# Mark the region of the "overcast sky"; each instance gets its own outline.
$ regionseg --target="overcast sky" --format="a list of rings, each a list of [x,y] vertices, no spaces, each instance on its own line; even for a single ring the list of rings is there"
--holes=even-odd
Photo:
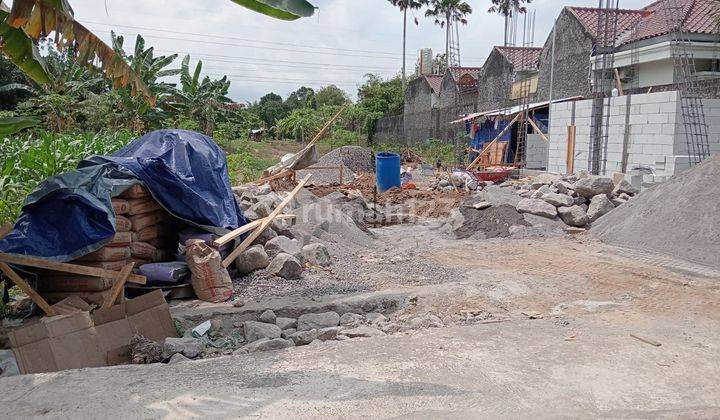
[[[133,46],[135,34],[141,33],[161,54],[190,53],[193,60],[202,59],[205,73],[215,76],[228,75],[232,81],[231,97],[238,102],[255,101],[270,90],[283,96],[303,85],[317,88],[334,83],[355,98],[357,87],[366,73],[373,73],[388,77],[400,73],[402,52],[402,14],[385,0],[309,0],[319,8],[315,16],[292,22],[278,21],[250,11],[227,0],[192,1],[188,0],[71,0],[77,19],[107,41],[111,29],[130,38],[125,46]],[[487,13],[490,0],[470,0],[474,12],[469,19],[469,24],[460,30],[461,64],[469,66],[481,66],[493,46],[503,43],[503,18]],[[408,72],[412,73],[419,48],[430,47],[435,53],[444,52],[444,31],[416,11],[412,14],[420,20],[418,27],[411,22],[408,27]],[[563,5],[597,6],[598,0],[534,0],[530,9],[537,11],[535,45],[542,46]],[[620,0],[622,8],[638,8],[648,4],[650,0]]]

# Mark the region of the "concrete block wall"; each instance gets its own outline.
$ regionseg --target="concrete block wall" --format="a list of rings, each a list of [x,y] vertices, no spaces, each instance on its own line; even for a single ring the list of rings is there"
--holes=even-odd
[[[604,152],[606,163],[603,173],[608,175],[622,170],[622,161],[625,130],[629,130],[627,173],[636,168],[649,168],[657,175],[668,177],[687,167],[687,149],[682,122],[682,116],[677,91],[668,91],[655,93],[624,96],[606,99],[610,104],[610,115],[607,144]],[[550,140],[548,170],[555,172],[566,172],[567,127],[573,123],[576,127],[575,160],[575,171],[589,168],[589,152],[592,100],[579,101],[555,104],[551,105],[549,135]],[[711,148],[720,153],[720,100],[714,99],[703,102],[709,128]]]
[[[548,165],[548,156],[549,144],[538,134],[528,134],[527,138],[526,153],[526,165],[528,169],[532,169],[545,170]]]

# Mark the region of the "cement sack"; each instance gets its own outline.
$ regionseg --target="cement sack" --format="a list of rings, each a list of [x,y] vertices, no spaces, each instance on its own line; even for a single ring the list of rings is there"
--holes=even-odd
[[[128,200],[129,205],[129,209],[127,213],[132,216],[151,212],[156,211],[161,209],[161,207],[156,201],[151,198],[141,198],[139,199],[134,199]]]
[[[133,239],[133,234],[130,232],[117,232],[113,237],[110,242],[104,246],[111,247],[126,247],[130,245]]]
[[[120,197],[125,198],[131,199],[138,198],[142,198],[150,196],[149,190],[143,186],[139,184],[135,184],[120,195]]]
[[[119,261],[92,261],[82,262],[81,265],[100,268],[113,271],[119,271],[129,262],[125,260],[121,260]]]
[[[201,300],[212,302],[221,302],[229,300],[232,296],[233,292],[233,285],[228,272],[222,264],[222,260],[219,252],[210,247],[201,240],[191,240],[187,242],[186,258],[188,266],[191,272],[191,283],[196,294]]]
[[[43,276],[38,279],[38,292],[97,292],[109,289],[113,283],[113,279],[79,275],[56,275],[52,276]]]
[[[129,247],[103,247],[96,251],[86,255],[76,260],[78,261],[108,262],[115,261],[121,261],[130,258],[131,252]]]
[[[167,231],[166,225],[152,225],[139,230],[132,233],[132,241],[146,242],[157,238],[164,235]]]
[[[132,225],[131,220],[123,216],[117,215],[116,214],[115,223],[115,230],[118,232],[130,232],[132,229]]]
[[[128,200],[114,198],[111,201],[113,209],[116,215],[121,215],[129,213],[130,207]]]
[[[156,225],[168,219],[168,214],[163,211],[155,211],[153,212],[140,214],[138,215],[134,215],[129,218],[132,223],[132,230],[137,232],[141,230],[150,226]]]
[[[131,253],[132,257],[134,257],[152,261],[154,260],[156,256],[157,248],[149,243],[141,242],[133,242],[130,246]]]

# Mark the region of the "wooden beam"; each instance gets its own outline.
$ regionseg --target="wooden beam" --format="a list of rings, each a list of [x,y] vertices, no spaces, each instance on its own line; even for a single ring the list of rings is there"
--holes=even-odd
[[[256,229],[223,261],[223,265],[227,267],[234,261],[236,257],[242,253],[272,222],[284,209],[309,180],[312,174],[306,175],[290,193],[275,209],[268,217],[264,219],[261,225]]]
[[[483,152],[487,150],[489,146],[495,143],[501,138],[511,129],[513,124],[519,119],[522,113],[518,113],[514,118],[496,137],[492,142],[488,144],[488,146],[483,149]],[[482,152],[466,169],[471,171],[478,164],[482,156]]]
[[[624,94],[622,86],[620,79],[619,73],[617,68],[614,69],[614,74],[615,78],[616,86],[618,90],[620,96],[624,96]]]
[[[536,133],[539,134],[544,141],[549,142],[548,138],[545,135],[536,124],[533,120],[532,118],[528,118],[528,121],[533,128]]]
[[[268,182],[275,180],[280,179],[291,176],[295,172],[291,169],[287,169],[287,170],[281,172],[277,174],[262,178],[254,182],[255,185],[262,185]]]
[[[103,302],[102,309],[108,309],[113,306],[114,303],[117,299],[120,294],[124,289],[124,286],[128,277],[131,273],[135,265],[135,262],[130,262],[121,269],[119,277],[115,279],[110,293]]]
[[[348,107],[348,104],[345,104],[322,128],[314,137],[301,151],[297,153],[295,158],[293,162],[288,166],[290,169],[294,169],[295,165],[300,161],[305,154],[325,133],[330,127]]]
[[[571,124],[568,128],[567,144],[566,165],[566,173],[570,174],[574,173],[575,144],[576,132],[576,126]]]
[[[244,233],[248,232],[254,229],[262,223],[266,219],[264,218],[249,223],[224,235],[213,242],[214,247],[220,247],[228,243]],[[292,219],[296,217],[295,215],[281,214],[276,217],[276,219]]]
[[[4,262],[0,262],[0,270],[16,285],[20,288],[20,290],[30,297],[30,299],[34,302],[45,312],[47,316],[54,316],[58,313],[50,306],[47,301],[43,298],[8,265]]]
[[[38,258],[36,257],[24,256],[13,254],[0,253],[0,261],[5,263],[44,269],[89,276],[107,278],[115,280],[118,279],[121,273],[117,271],[108,270],[96,267],[92,267],[66,263],[61,263]],[[130,282],[140,284],[146,284],[146,277],[138,275],[132,274],[126,280]]]

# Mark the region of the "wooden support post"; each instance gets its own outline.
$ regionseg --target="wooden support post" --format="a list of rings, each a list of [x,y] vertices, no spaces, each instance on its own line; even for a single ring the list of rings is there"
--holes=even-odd
[[[616,86],[618,90],[620,96],[623,96],[624,94],[622,86],[620,79],[619,73],[617,68],[614,69],[614,74],[615,78]]]
[[[528,121],[533,128],[536,133],[539,134],[544,141],[549,142],[548,138],[545,135],[536,124],[533,120],[532,118],[528,118]]]
[[[113,306],[118,297],[123,290],[126,283],[127,278],[131,273],[135,265],[135,262],[130,262],[121,269],[119,277],[115,279],[110,293],[103,302],[102,309],[108,309]]]
[[[571,124],[568,128],[567,144],[566,165],[566,173],[570,174],[574,173],[575,143],[576,131],[576,126]]]
[[[341,164],[339,167],[339,182],[341,186],[343,184],[344,172],[344,165]]]
[[[54,316],[58,313],[49,305],[47,301],[43,298],[8,265],[4,262],[0,262],[0,270],[16,285],[20,288],[20,290],[30,297],[30,299],[34,302],[45,312],[47,316]]]
[[[484,151],[488,150],[489,146],[495,143],[507,133],[511,129],[513,124],[520,118],[521,114],[522,113],[518,113],[514,118],[496,137],[491,143],[486,146],[483,150]],[[478,164],[483,154],[481,154],[465,169],[472,170]]]
[[[0,261],[5,263],[44,269],[88,276],[107,278],[115,280],[119,278],[121,272],[99,268],[66,263],[61,263],[38,258],[36,257],[24,256],[13,254],[0,253]],[[146,284],[146,276],[131,274],[127,279],[127,281],[139,284]]]
[[[266,219],[264,218],[249,223],[224,235],[213,242],[214,247],[220,247],[228,243],[241,235],[254,229],[259,226]],[[292,219],[296,217],[295,215],[280,214],[275,219]]]
[[[284,209],[309,180],[312,174],[307,174],[300,182],[280,204],[275,209],[268,217],[264,219],[261,225],[256,229],[223,261],[223,265],[227,267],[265,230]]]

